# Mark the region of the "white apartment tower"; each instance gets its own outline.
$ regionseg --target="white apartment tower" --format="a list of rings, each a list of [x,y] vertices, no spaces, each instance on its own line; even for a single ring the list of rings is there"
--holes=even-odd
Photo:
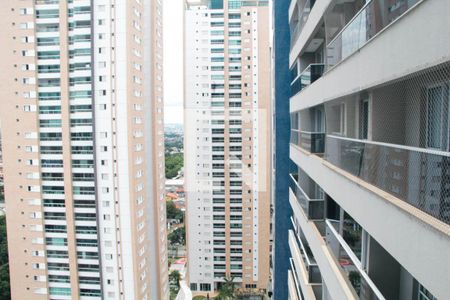
[[[289,244],[291,251],[291,268],[289,272],[289,299],[412,299],[425,300],[448,299],[450,295],[450,152],[449,132],[450,74],[450,1],[444,0],[292,0],[289,9],[291,36],[290,66],[292,75],[290,104],[291,122],[290,157],[294,164],[290,180],[289,201],[292,208],[292,228],[289,232]]]
[[[188,282],[194,294],[212,295],[219,290],[225,278],[233,281],[240,295],[265,293],[269,283],[270,197],[270,138],[271,134],[269,20],[268,1],[211,0],[187,3],[185,17],[185,184],[187,207]]]
[[[0,90],[6,203],[12,299],[168,299],[164,192],[162,66],[162,0],[146,1],[136,0],[4,0],[0,12],[1,75]]]

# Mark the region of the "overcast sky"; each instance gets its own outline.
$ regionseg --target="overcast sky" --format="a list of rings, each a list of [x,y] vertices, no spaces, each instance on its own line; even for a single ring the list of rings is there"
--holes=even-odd
[[[183,0],[163,0],[163,19],[164,51],[164,90],[165,112],[165,123],[183,123],[183,8]]]

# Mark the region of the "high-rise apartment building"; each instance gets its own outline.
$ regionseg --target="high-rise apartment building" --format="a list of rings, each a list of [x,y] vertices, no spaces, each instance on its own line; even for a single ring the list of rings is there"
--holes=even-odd
[[[271,157],[270,44],[270,14],[268,1],[212,0],[187,3],[185,17],[185,184],[187,207],[188,282],[193,293],[213,294],[221,288],[226,279],[233,281],[240,295],[265,293],[269,285],[271,170]]]
[[[0,89],[5,185],[12,299],[166,299],[168,295],[165,224],[162,92],[162,1],[120,0],[27,0],[23,1],[7,0],[2,2],[0,13],[1,74]]]
[[[296,169],[286,180],[290,181],[289,198],[293,211],[289,242],[291,250],[291,268],[288,279],[290,299],[447,299],[450,294],[450,173],[449,112],[450,86],[450,2],[446,0],[370,0],[339,1],[335,0],[292,0],[289,10],[292,43],[289,58],[291,74],[291,133],[290,156]]]

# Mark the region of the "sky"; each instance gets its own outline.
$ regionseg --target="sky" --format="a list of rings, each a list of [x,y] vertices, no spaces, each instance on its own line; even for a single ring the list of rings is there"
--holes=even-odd
[[[183,17],[184,9],[183,0],[163,0],[163,42],[164,46],[163,50],[164,76],[164,91],[165,113],[164,115],[166,124],[174,123],[183,124]]]

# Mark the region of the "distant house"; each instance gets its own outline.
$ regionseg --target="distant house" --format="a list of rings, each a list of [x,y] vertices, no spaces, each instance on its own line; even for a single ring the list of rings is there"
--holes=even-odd
[[[170,199],[171,200],[173,200],[178,199],[178,195],[174,193],[170,192],[166,194],[166,197]]]

